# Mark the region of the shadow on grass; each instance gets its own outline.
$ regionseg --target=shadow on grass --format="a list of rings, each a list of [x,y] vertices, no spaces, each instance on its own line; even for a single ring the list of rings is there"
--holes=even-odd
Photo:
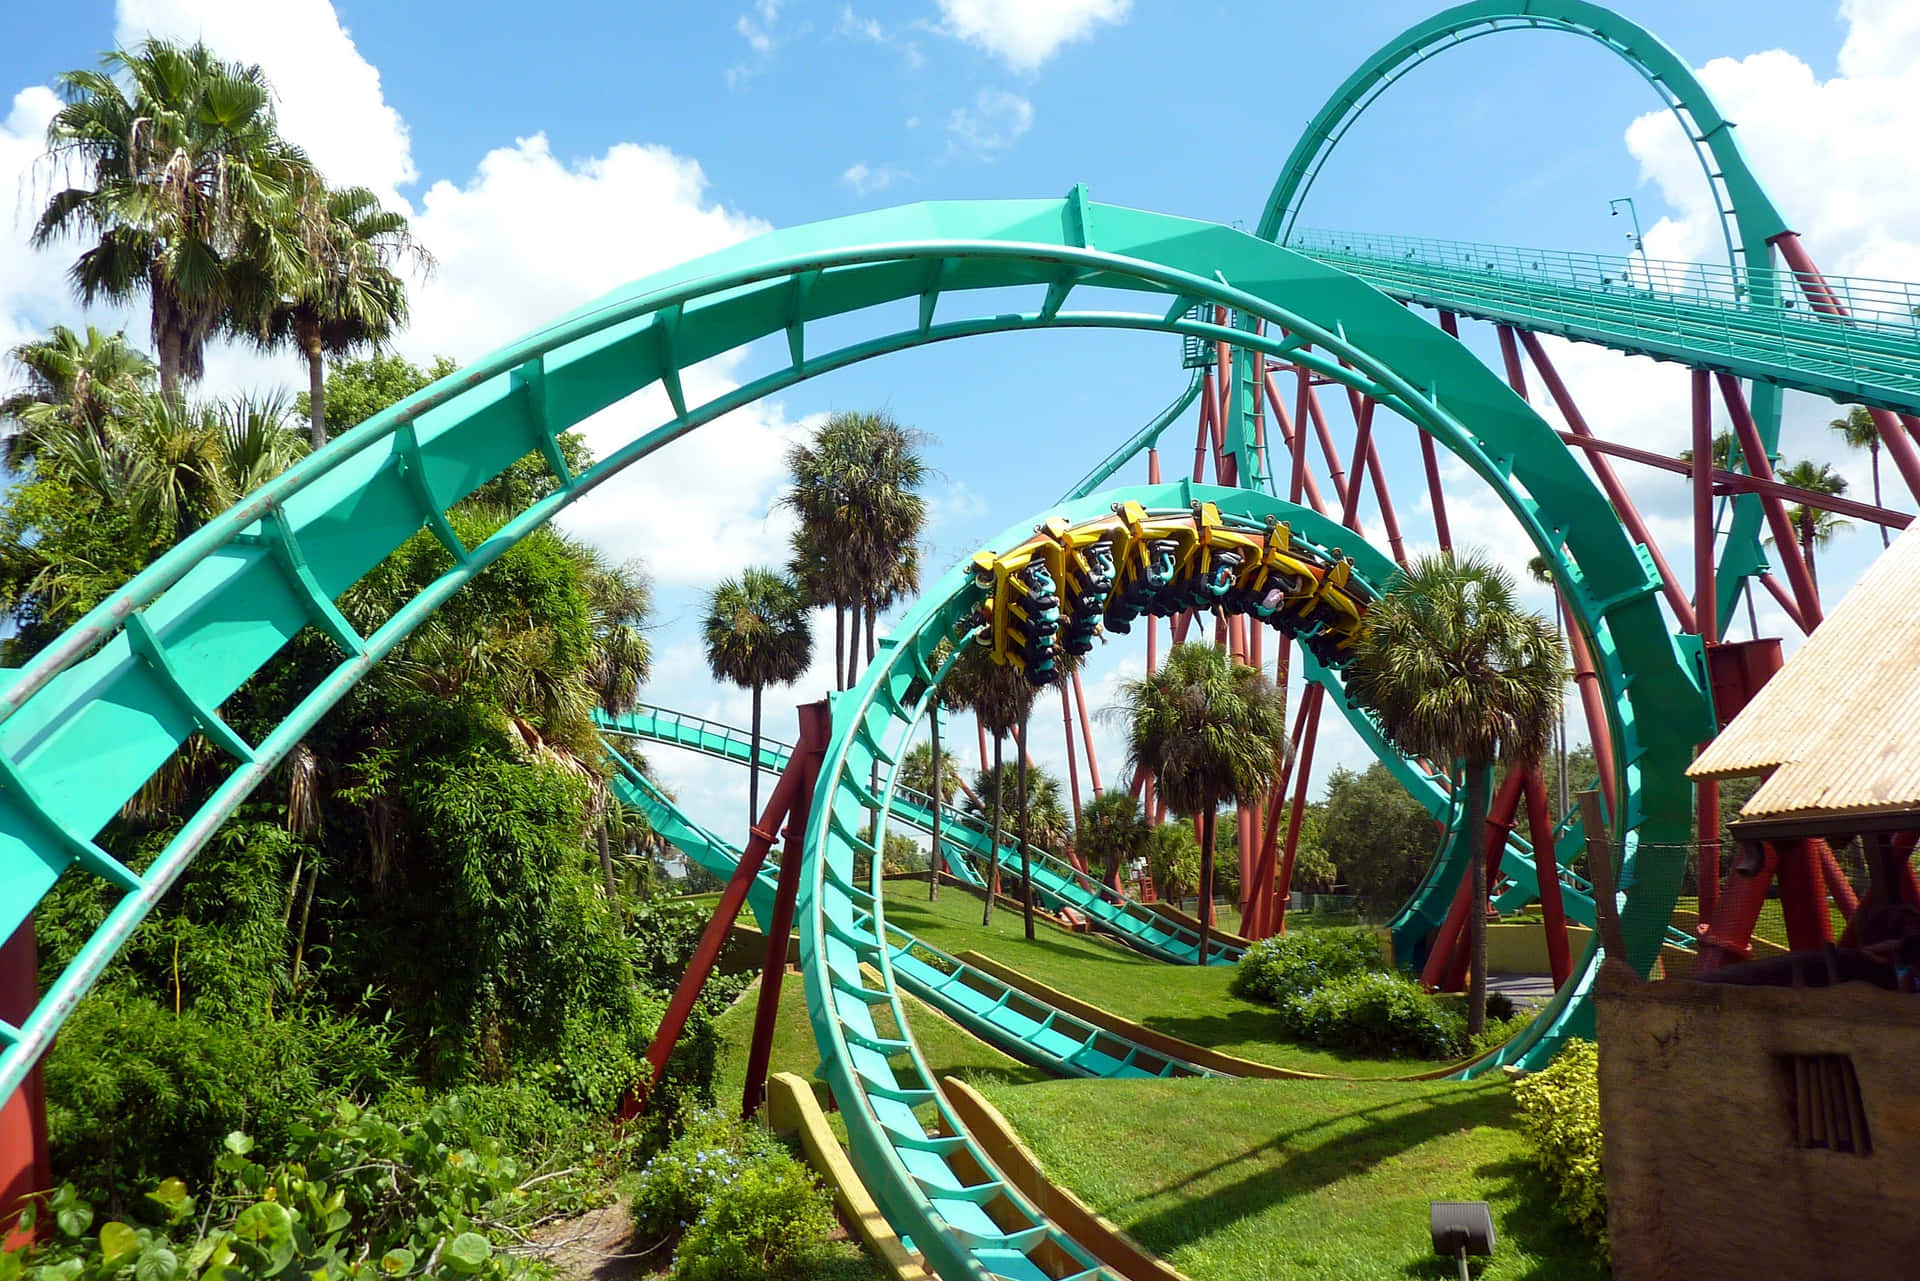
[[[1607,1281],[1611,1272],[1596,1242],[1572,1226],[1553,1205],[1551,1186],[1537,1168],[1526,1159],[1517,1157],[1476,1167],[1473,1175],[1489,1184],[1482,1188],[1490,1203],[1499,1207],[1496,1228],[1495,1258],[1521,1253],[1535,1262],[1532,1267],[1518,1275],[1525,1281]],[[1457,1263],[1436,1256],[1407,1264],[1403,1274],[1418,1281],[1450,1281],[1457,1276]],[[1489,1261],[1470,1261],[1473,1275],[1478,1276]]]
[[[1261,1162],[1235,1182],[1182,1196],[1180,1204],[1129,1222],[1128,1232],[1163,1258],[1187,1244],[1216,1234],[1239,1220],[1359,1174],[1441,1136],[1484,1125],[1499,1126],[1506,1121],[1507,1103],[1498,1091],[1465,1089],[1443,1095],[1399,1100],[1345,1113],[1277,1134],[1239,1154],[1152,1190],[1138,1200],[1167,1196],[1264,1156],[1278,1159],[1278,1166]]]

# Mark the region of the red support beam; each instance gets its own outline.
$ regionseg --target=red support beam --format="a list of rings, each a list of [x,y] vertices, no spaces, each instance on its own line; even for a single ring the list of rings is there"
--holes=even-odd
[[[742,1117],[750,1120],[764,1103],[766,1081],[794,917],[811,802],[831,732],[831,717],[826,700],[799,706],[799,737],[787,768],[790,772],[798,762],[799,778],[785,815],[785,841],[768,935],[743,1091]]]
[[[1817,842],[1822,874],[1827,893],[1844,919],[1850,923],[1859,912],[1860,901],[1845,873],[1840,867],[1829,843],[1825,841]]]
[[[1349,491],[1358,481],[1358,476],[1347,477],[1308,371],[1303,367],[1297,367],[1307,410],[1328,466],[1329,476],[1337,501],[1343,505],[1347,504]]]
[[[1076,728],[1073,721],[1069,683],[1061,680],[1058,684],[1062,709],[1063,725],[1072,808],[1076,838],[1082,824],[1082,807],[1075,746]]]
[[[1083,686],[1077,669],[1072,675],[1075,702],[1078,709],[1080,727],[1084,743],[1086,761],[1092,790],[1097,796],[1103,789],[1093,741]]]
[[[1694,370],[1691,375],[1693,484],[1693,527],[1695,582],[1694,611],[1697,628],[1704,644],[1711,646],[1718,641],[1718,611],[1715,557],[1711,375],[1707,370]],[[1711,920],[1717,910],[1720,878],[1719,839],[1720,812],[1719,783],[1714,779],[1700,779],[1696,785],[1696,873],[1700,920]]]
[[[1282,446],[1292,453],[1298,453],[1297,437],[1278,389],[1273,370],[1269,369],[1265,375],[1268,401],[1272,408],[1275,425],[1279,433]],[[1316,512],[1324,515],[1328,513],[1312,474],[1303,471],[1298,482],[1290,482],[1290,501],[1301,503],[1303,493],[1308,505]]]
[[[1209,370],[1205,376],[1197,431],[1193,466],[1191,480],[1198,484],[1204,479],[1205,463],[1214,418],[1213,371]]]
[[[1593,659],[1585,637],[1579,628],[1571,625],[1571,612],[1565,632],[1573,662],[1577,690],[1580,695],[1594,753],[1600,791],[1609,816],[1615,812],[1617,785],[1611,728]]]
[[[1785,842],[1779,853],[1778,868],[1781,907],[1790,950],[1817,950],[1832,941],[1831,920],[1827,907],[1827,889],[1821,866],[1820,852],[1825,842],[1804,839]]]
[[[1527,769],[1523,783],[1530,840],[1532,844],[1551,974],[1555,990],[1564,985],[1571,973],[1571,957],[1553,836],[1553,824],[1540,768],[1536,765]]]
[[[1324,688],[1317,683],[1308,683],[1302,697],[1302,710],[1306,717],[1305,732],[1297,755],[1292,806],[1288,817],[1287,834],[1275,892],[1274,932],[1284,934],[1286,913],[1316,739]]]
[[[1463,988],[1471,959],[1470,912],[1487,910],[1487,901],[1473,904],[1471,869],[1463,869],[1461,884],[1424,967],[1421,981],[1432,989],[1454,991]],[[1485,859],[1487,885],[1490,892],[1521,802],[1524,771],[1516,766],[1509,769],[1491,800],[1480,840],[1473,850],[1473,857]]]
[[[1761,500],[1775,544],[1774,551],[1787,575],[1805,631],[1818,626],[1823,617],[1818,592],[1801,551],[1797,534],[1783,504],[1777,497],[1763,494]],[[1763,480],[1775,480],[1771,463],[1737,379],[1727,374],[1717,374],[1716,378],[1749,471]]]
[[[19,1216],[38,1195],[52,1191],[53,1185],[42,1070],[37,1063],[0,1110],[0,1250],[11,1251],[33,1244],[37,1230],[21,1228]],[[0,949],[0,1019],[17,1028],[27,1021],[37,1002],[37,958],[33,918],[29,916]],[[41,1212],[39,1230],[45,1230],[47,1216]]]
[[[1752,933],[1765,903],[1779,863],[1779,854],[1771,843],[1744,844],[1719,902],[1717,911],[1699,941],[1696,973],[1708,973],[1727,965],[1743,962],[1750,958]]]
[[[735,870],[723,889],[713,914],[702,933],[688,967],[669,1004],[646,1056],[650,1069],[643,1088],[638,1084],[627,1091],[619,1110],[620,1120],[631,1120],[644,1110],[645,1100],[657,1084],[705,982],[713,970],[726,939],[778,833],[779,824],[797,802],[808,765],[798,744],[767,801],[760,821],[750,829],[750,838]],[[819,752],[812,752],[812,769],[817,773]]]
[[[1773,597],[1792,624],[1804,633],[1810,633],[1811,629],[1805,622],[1795,600],[1771,572],[1763,572],[1758,576],[1762,584]]]
[[[1915,515],[1856,500],[1805,489],[1774,480],[1766,480],[1723,469],[1711,471],[1711,491],[1714,495],[1748,493],[1775,496],[1785,501],[1809,506],[1895,529],[1905,529],[1913,523]],[[1606,454],[1688,477],[1695,475],[1692,463],[1632,446],[1591,438],[1580,437],[1571,432],[1556,432],[1565,444],[1591,453]]]
[[[1611,466],[1599,455],[1590,455],[1589,461],[1608,498],[1632,539],[1646,547],[1660,576],[1662,588],[1682,630],[1696,631],[1691,602]],[[1521,333],[1519,337],[1552,398],[1571,430],[1578,436],[1590,438],[1594,435],[1537,337],[1530,333]],[[1503,327],[1503,349],[1511,345],[1513,332]],[[1524,397],[1524,383],[1515,386]],[[1518,371],[1518,357],[1516,352],[1513,369]],[[1705,461],[1711,466],[1710,452]]]

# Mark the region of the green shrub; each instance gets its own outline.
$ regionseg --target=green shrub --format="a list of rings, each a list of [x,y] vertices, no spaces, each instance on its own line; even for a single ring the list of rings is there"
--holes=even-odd
[[[1509,1022],[1516,1017],[1517,1008],[1511,997],[1504,992],[1492,991],[1487,994],[1486,1007],[1486,1017],[1489,1024]]]
[[[685,1231],[697,1219],[719,1185],[736,1178],[745,1167],[785,1152],[766,1132],[715,1110],[701,1110],[688,1115],[682,1133],[648,1162],[631,1198],[636,1229],[643,1243],[652,1245]]]
[[[1463,1021],[1415,981],[1397,973],[1370,971],[1336,978],[1309,991],[1286,997],[1279,1005],[1280,1027],[1286,1035],[1320,1046],[1364,1054],[1449,1059],[1461,1056],[1467,1048]]]
[[[540,1175],[503,1153],[499,1140],[481,1132],[489,1119],[452,1098],[403,1124],[343,1103],[322,1125],[295,1124],[283,1153],[273,1160],[257,1154],[252,1138],[238,1131],[228,1134],[211,1180],[196,1197],[181,1178],[164,1179],[121,1218],[106,1219],[69,1184],[56,1191],[38,1212],[51,1218],[51,1232],[25,1254],[0,1255],[0,1278],[34,1277],[39,1281],[163,1281],[200,1276],[228,1281],[317,1276],[344,1278],[449,1275],[497,1281],[540,1275],[542,1264],[498,1249],[491,1233],[517,1237],[538,1220],[577,1209],[582,1181],[571,1172]]]
[[[676,1248],[672,1275],[675,1281],[754,1281],[759,1278],[790,1278],[801,1274],[816,1256],[834,1227],[830,1197],[818,1186],[808,1170],[784,1151],[746,1164],[738,1178],[720,1184]]]
[[[677,1237],[672,1270],[675,1281],[747,1281],[751,1278],[797,1276],[819,1253],[833,1227],[831,1202],[809,1173],[776,1139],[751,1125],[712,1109],[688,1116],[683,1133],[646,1164],[631,1201],[637,1236],[649,1250]]]
[[[1604,1242],[1607,1212],[1606,1190],[1602,1170],[1602,1137],[1600,1120],[1597,1046],[1590,1041],[1571,1040],[1547,1068],[1517,1080],[1512,1089],[1522,1114],[1521,1129],[1534,1151],[1535,1162],[1555,1189],[1555,1203],[1579,1229]]]
[[[1330,981],[1364,973],[1386,971],[1377,935],[1366,928],[1328,928],[1273,936],[1254,943],[1240,961],[1229,988],[1234,994],[1250,1000],[1277,1005],[1294,996],[1305,994]]]

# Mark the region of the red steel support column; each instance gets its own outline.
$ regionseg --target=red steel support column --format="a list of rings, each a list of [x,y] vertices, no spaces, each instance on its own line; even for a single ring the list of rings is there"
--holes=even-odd
[[[1282,445],[1289,451],[1295,451],[1297,437],[1278,389],[1273,370],[1269,369],[1265,375],[1268,400],[1273,410],[1275,425],[1279,432]],[[1290,485],[1290,501],[1300,503],[1302,491],[1308,505],[1319,514],[1327,515],[1327,509],[1318,490],[1317,483],[1310,473],[1303,473],[1301,481]]]
[[[1817,842],[1823,880],[1828,894],[1843,918],[1850,924],[1860,910],[1860,901],[1844,872],[1840,867],[1829,843],[1825,841]]]
[[[1308,685],[1302,701],[1307,720],[1295,770],[1293,803],[1289,814],[1286,841],[1275,892],[1274,932],[1284,934],[1286,913],[1290,890],[1318,726],[1324,687],[1316,683]]]
[[[1419,436],[1438,544],[1443,551],[1451,554],[1452,546],[1436,447],[1431,437],[1424,431],[1419,431]],[[1457,341],[1459,337],[1456,318],[1452,312],[1442,311],[1438,315],[1442,330]]]
[[[1832,940],[1831,919],[1827,909],[1826,886],[1821,867],[1820,848],[1825,842],[1803,839],[1786,842],[1779,852],[1778,870],[1782,913],[1791,951],[1818,949]]]
[[[1058,685],[1062,707],[1063,726],[1070,790],[1076,837],[1080,829],[1082,820],[1082,804],[1076,759],[1075,742],[1076,729],[1073,720],[1070,689],[1067,682],[1061,680]]]
[[[1553,824],[1542,777],[1538,766],[1527,769],[1524,785],[1530,840],[1532,844],[1551,974],[1555,990],[1564,985],[1571,972],[1570,950],[1553,838]]]
[[[1576,684],[1580,694],[1594,752],[1600,790],[1609,815],[1615,813],[1616,779],[1611,731],[1597,674],[1584,634],[1574,625],[1569,611],[1566,636],[1573,661]]]
[[[1691,377],[1693,474],[1693,526],[1695,577],[1694,617],[1704,645],[1711,646],[1718,642],[1718,614],[1715,557],[1711,376],[1707,370],[1694,370]],[[1720,804],[1718,780],[1701,778],[1696,785],[1696,871],[1700,921],[1712,921],[1718,906],[1720,870]]]
[[[976,717],[976,726],[981,763],[980,772],[985,775],[989,770],[989,759],[987,751],[987,741],[983,725]]]
[[[1075,701],[1078,708],[1080,726],[1084,742],[1086,762],[1093,791],[1097,796],[1103,789],[1091,732],[1084,691],[1078,670],[1072,674]]]
[[[1692,605],[1633,503],[1607,460],[1597,453],[1590,453],[1588,461],[1608,498],[1632,539],[1647,548],[1659,573],[1662,587],[1682,631],[1696,631]],[[1520,337],[1548,391],[1572,431],[1577,435],[1591,439],[1593,434],[1536,336],[1523,332]],[[1513,344],[1512,331],[1502,326],[1503,352]],[[1524,382],[1515,382],[1515,389],[1525,398]],[[1511,370],[1518,374],[1518,358],[1515,352]],[[1710,452],[1705,457],[1711,466]]]
[[[799,735],[788,769],[798,766],[800,776],[785,816],[785,841],[768,935],[743,1091],[742,1117],[750,1120],[764,1103],[765,1087],[793,923],[811,801],[831,731],[831,715],[824,700],[799,707]]]
[[[1470,911],[1486,911],[1487,903],[1473,904],[1470,868],[1464,869],[1461,882],[1422,973],[1422,983],[1435,990],[1459,990],[1464,982],[1470,960]],[[1486,860],[1486,881],[1490,893],[1521,801],[1524,770],[1510,767],[1490,803],[1480,842],[1472,849],[1472,857]]]
[[[0,1110],[0,1249],[12,1251],[31,1244],[37,1232],[18,1227],[18,1217],[32,1198],[53,1188],[42,1069],[36,1064]],[[0,949],[0,1019],[17,1028],[29,1018],[37,1001],[37,961],[33,918],[29,916]]]
[[[1798,536],[1782,502],[1775,496],[1763,494],[1761,500],[1775,544],[1775,551],[1785,571],[1806,628],[1817,627],[1823,617],[1818,592],[1801,552]],[[1750,473],[1764,480],[1777,479],[1737,379],[1726,373],[1716,377]]]
[[[1794,599],[1773,574],[1764,572],[1758,575],[1761,582],[1793,625],[1804,633],[1810,633],[1812,629],[1806,623]]]
[[[658,1082],[704,984],[711,973],[730,930],[769,851],[781,820],[796,802],[806,765],[798,746],[767,800],[760,822],[754,825],[735,871],[724,886],[714,912],[703,931],[687,970],[668,1006],[646,1056],[650,1070],[643,1089],[638,1083],[627,1091],[618,1112],[621,1120],[630,1120],[643,1112],[646,1098]]]
[[[1894,414],[1883,409],[1872,409],[1870,413],[1884,445],[1914,497],[1920,500],[1920,448],[1916,448],[1912,435],[1915,423],[1911,416]],[[1834,316],[1846,316],[1846,311],[1800,242],[1796,233],[1787,231],[1770,241],[1780,252],[1788,268],[1794,273],[1813,308]]]
[[[1211,432],[1214,413],[1212,387],[1214,374],[1210,369],[1205,376],[1196,439],[1192,478],[1193,483],[1199,483],[1204,479],[1205,460]]]
[[[1311,381],[1311,374],[1303,367],[1298,368],[1307,411],[1328,465],[1330,479],[1337,501],[1343,505],[1347,502],[1349,490],[1360,480],[1357,474],[1349,478],[1345,471]],[[1298,428],[1304,432],[1304,423],[1296,423]]]
[[[1752,933],[1764,905],[1779,862],[1778,852],[1771,843],[1743,844],[1741,856],[1735,863],[1714,917],[1700,940],[1696,973],[1707,973],[1726,965],[1740,963],[1750,958]]]

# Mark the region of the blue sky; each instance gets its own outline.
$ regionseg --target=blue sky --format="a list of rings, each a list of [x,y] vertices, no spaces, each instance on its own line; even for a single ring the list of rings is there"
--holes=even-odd
[[[1102,200],[1251,225],[1298,130],[1351,68],[1434,5],[1396,1],[1342,5],[1301,27],[1281,4],[1178,4],[1140,0],[943,0],[868,6],[795,0],[704,5],[302,0],[73,0],[9,12],[0,53],[0,172],[21,194],[0,208],[0,337],[7,345],[78,312],[59,279],[69,251],[31,255],[8,220],[44,194],[45,174],[32,168],[54,73],[146,32],[203,36],[225,53],[262,62],[281,90],[283,120],[336,180],[367,182],[410,213],[442,272],[417,291],[419,317],[400,350],[468,359],[625,280],[763,230],[916,199],[1058,195],[1082,181]],[[658,701],[745,723],[745,697],[705,678],[693,628],[703,590],[725,571],[784,556],[777,455],[814,414],[877,405],[935,436],[931,561],[941,568],[1046,503],[1184,385],[1171,339],[1084,334],[988,339],[907,355],[821,379],[685,443],[580,511],[573,527],[619,554],[644,557],[660,584]],[[1302,224],[1621,253],[1624,219],[1608,218],[1609,198],[1633,195],[1655,256],[1695,257],[1710,251],[1698,172],[1646,85],[1597,47],[1566,37],[1528,33],[1452,50],[1398,83],[1345,139],[1317,185]],[[1919,117],[1920,25],[1909,2],[1694,3],[1626,6],[1708,76],[1777,200],[1828,270],[1920,278],[1920,198],[1900,172]],[[1550,348],[1600,434],[1671,450],[1685,442],[1685,375],[1662,366],[1556,344]],[[741,778],[661,751],[655,760],[697,813],[736,825]],[[1628,473],[1671,560],[1687,561],[1684,486]],[[224,352],[210,362],[209,391],[296,380],[292,362]],[[1409,430],[1382,434],[1409,536],[1427,538]],[[1819,431],[1832,407],[1799,397],[1789,409],[1788,451],[1835,457]],[[1486,495],[1460,494],[1456,524],[1503,552],[1508,527]],[[1822,581],[1850,582],[1879,542],[1858,532],[1837,542]],[[1112,646],[1090,670],[1096,708],[1138,654]],[[1363,760],[1357,740],[1333,732],[1318,767]],[[770,354],[709,372],[715,385],[747,377]],[[1110,726],[1100,732],[1105,775],[1118,776]],[[770,729],[790,733],[791,715],[773,695]],[[139,335],[145,318],[101,316]],[[1865,460],[1844,460],[1864,494]],[[1035,750],[1057,760],[1057,733]]]

